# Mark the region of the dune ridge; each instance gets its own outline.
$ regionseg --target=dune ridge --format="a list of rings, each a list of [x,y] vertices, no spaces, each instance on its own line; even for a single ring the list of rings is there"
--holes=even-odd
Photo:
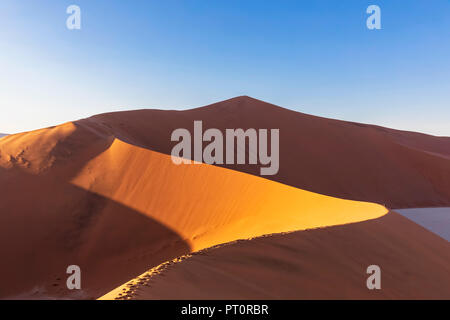
[[[265,178],[306,190],[340,198],[379,203],[391,208],[406,208],[450,206],[450,137],[438,137],[419,133],[396,130],[377,126],[318,117],[290,110],[246,96],[241,96],[203,107],[180,111],[154,110],[141,110],[102,114],[89,119],[110,128],[120,140],[169,155],[174,144],[167,143],[173,130],[180,128],[186,128],[192,132],[194,120],[203,120],[203,129],[216,128],[224,133],[226,128],[253,128],[280,129],[280,170],[276,175]],[[259,166],[234,164],[221,166],[259,176]]]
[[[396,130],[377,126],[331,119],[309,115],[287,109],[245,96],[241,96],[203,107],[180,111],[146,109],[102,114],[73,122],[77,126],[110,138],[109,143],[115,138],[130,144],[166,154],[170,154],[174,144],[170,142],[171,133],[177,128],[186,128],[192,131],[194,120],[202,120],[204,129],[217,128],[223,132],[227,128],[280,128],[280,170],[276,175],[265,178],[310,191],[340,198],[379,203],[391,208],[450,207],[450,137],[438,137],[419,133]],[[259,176],[259,167],[252,165],[237,165],[221,165],[231,169]],[[28,136],[39,131],[22,134]],[[17,135],[11,135],[5,139],[10,139]],[[90,135],[93,139],[98,140],[97,136]]]
[[[241,238],[245,239],[268,233],[282,232],[334,225],[376,218],[386,213],[387,209],[380,205],[333,198],[298,189],[261,178],[235,171],[204,164],[181,166],[173,165],[170,156],[128,144],[116,139],[106,151],[88,163],[72,181],[74,185],[89,190],[127,206],[145,214],[174,230],[188,243],[193,251]],[[114,173],[109,172],[108,168],[116,168]],[[154,197],[142,197],[142,195],[157,195]]]
[[[402,217],[393,211],[377,219],[338,226],[281,234],[277,234],[220,245],[172,260],[152,269],[103,296],[100,300],[157,299],[330,299],[450,299],[450,244],[446,241]],[[366,268],[373,263],[381,267],[381,290],[368,290],[366,286],[367,273]]]

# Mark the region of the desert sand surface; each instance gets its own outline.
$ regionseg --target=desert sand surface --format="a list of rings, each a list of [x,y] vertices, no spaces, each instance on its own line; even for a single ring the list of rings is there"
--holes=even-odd
[[[0,193],[2,197],[0,204],[0,255],[9,263],[1,265],[1,298],[96,298],[152,267],[187,253],[238,239],[246,239],[269,233],[307,229],[377,218],[388,212],[382,205],[334,198],[302,190],[241,172],[204,164],[185,166],[174,165],[170,156],[125,142],[109,134],[107,129],[89,119],[22,134],[8,136],[0,142]],[[82,291],[71,292],[65,287],[66,267],[73,264],[80,266],[82,271]]]
[[[3,136],[7,136],[7,134],[0,133],[0,138],[5,137]]]
[[[240,241],[194,253],[153,269],[105,296],[101,299],[450,299],[450,243],[394,212],[390,213],[378,219],[350,224],[269,236]],[[365,282],[369,276],[365,269],[373,263],[381,267],[381,290],[368,290]]]
[[[400,209],[396,209],[396,211],[404,216],[409,219],[431,231],[440,236],[450,242],[450,208],[448,207],[446,208],[422,208]]]
[[[447,205],[450,201],[449,138],[436,137],[310,116],[278,107],[249,97],[238,97],[206,107],[182,111],[142,110],[104,114],[39,130],[6,136],[0,140],[0,255],[6,263],[0,264],[0,298],[97,298],[153,267],[191,252],[239,239],[255,238],[262,235],[345,224],[379,218],[387,212],[385,206],[413,207]],[[202,120],[205,128],[280,128],[280,172],[274,176],[259,177],[258,166],[174,165],[169,156],[172,146],[170,138],[173,128],[192,128],[193,120]],[[67,265],[80,265],[82,272],[82,291],[68,291],[65,285]]]

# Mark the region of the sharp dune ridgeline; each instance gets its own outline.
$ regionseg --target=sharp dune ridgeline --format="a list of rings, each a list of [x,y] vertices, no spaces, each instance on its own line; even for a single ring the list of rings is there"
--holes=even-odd
[[[319,235],[340,225],[349,225],[351,233],[365,223],[384,219],[388,207],[450,206],[450,138],[438,137],[310,116],[278,107],[249,97],[238,97],[205,107],[183,111],[143,110],[103,114],[49,128],[6,136],[0,140],[0,254],[7,263],[0,266],[0,298],[98,298],[152,268],[181,256],[240,239],[247,239],[269,234],[311,229]],[[175,165],[169,157],[173,144],[170,140],[172,131],[178,128],[192,128],[193,120],[202,120],[205,128],[276,128],[280,129],[280,169],[277,175],[260,177],[258,167],[249,165]],[[65,286],[66,266],[80,265],[82,272],[82,290],[69,291]],[[414,259],[428,259],[430,254],[413,248],[418,243],[401,238],[392,245],[406,246]],[[439,250],[446,246],[432,237],[427,243]],[[375,234],[361,231],[355,233],[362,237],[379,237]],[[394,219],[400,233],[403,222]],[[378,225],[381,230],[388,221]]]

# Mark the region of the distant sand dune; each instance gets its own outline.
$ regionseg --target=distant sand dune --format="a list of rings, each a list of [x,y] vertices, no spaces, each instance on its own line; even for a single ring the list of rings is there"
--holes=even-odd
[[[380,203],[392,208],[450,206],[450,137],[437,137],[419,133],[394,130],[376,126],[317,117],[286,109],[248,97],[238,97],[204,107],[184,111],[142,110],[102,114],[92,117],[91,120],[103,125],[111,130],[116,137],[126,142],[169,155],[174,144],[168,143],[173,130],[179,128],[187,128],[193,131],[193,120],[202,120],[204,129],[217,128],[223,131],[227,128],[276,128],[280,129],[280,169],[277,175],[264,177],[302,189],[341,198]],[[223,165],[229,168],[259,176],[259,166],[249,165]]]

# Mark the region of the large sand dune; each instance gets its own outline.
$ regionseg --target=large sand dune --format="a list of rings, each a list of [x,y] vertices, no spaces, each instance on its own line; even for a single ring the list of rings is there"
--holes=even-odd
[[[173,130],[177,128],[186,128],[193,132],[193,120],[202,120],[204,129],[217,128],[223,132],[227,128],[280,128],[280,169],[276,175],[264,177],[302,189],[341,198],[380,203],[392,208],[450,206],[450,138],[396,130],[370,125],[323,118],[300,113],[244,96],[235,98],[200,108],[182,111],[144,110],[104,114],[93,117],[92,120],[103,124],[124,141],[170,155],[173,144],[167,143]],[[226,165],[226,167],[252,174],[259,175],[259,167],[252,165]]]
[[[378,219],[357,223],[240,241],[198,252],[155,268],[102,297],[102,299],[450,299],[450,244],[444,240],[393,212],[392,212]],[[369,290],[366,286],[366,281],[369,276],[366,272],[367,267],[374,264],[381,268],[381,290]]]
[[[93,298],[100,296],[150,268],[187,253],[230,241],[255,237],[265,234],[331,226],[378,218],[387,212],[384,206],[366,202],[343,200],[334,197],[376,202],[384,205],[409,207],[447,205],[450,201],[449,139],[309,116],[246,97],[240,97],[206,107],[184,111],[145,110],[105,114],[49,128],[4,137],[0,141],[0,255],[6,263],[0,264],[0,298],[11,297],[41,298],[48,297]],[[178,128],[192,128],[193,120],[202,120],[205,128],[280,128],[280,171],[276,176],[256,177],[259,168],[243,165],[224,168],[208,165],[174,165],[168,155],[173,145],[170,141],[171,130]],[[82,268],[82,291],[69,292],[65,287],[66,267],[73,263]]]
[[[186,253],[242,238],[250,238],[269,233],[307,229],[371,219],[384,215],[388,211],[381,205],[333,198],[302,190],[241,172],[204,164],[187,166],[175,166],[169,156],[122,141],[91,119],[7,137],[0,143],[0,193],[2,197],[0,204],[0,254],[7,263],[1,265],[1,297],[35,298],[58,297],[82,298],[98,297],[151,267]],[[80,265],[83,276],[83,291],[71,292],[65,288],[66,267],[73,264]]]

